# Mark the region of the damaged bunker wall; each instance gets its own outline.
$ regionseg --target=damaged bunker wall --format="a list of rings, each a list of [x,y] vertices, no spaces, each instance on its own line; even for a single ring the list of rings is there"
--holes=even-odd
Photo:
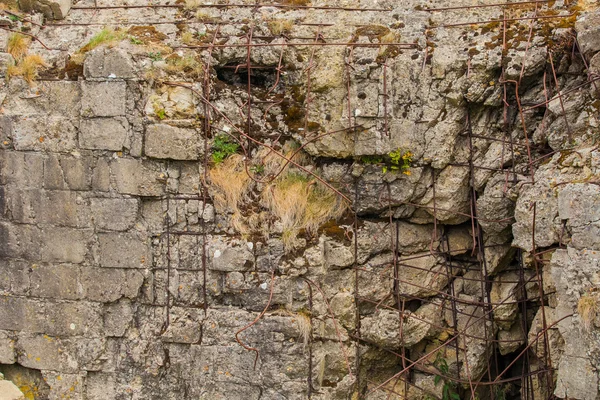
[[[30,399],[530,399],[600,400],[600,11],[595,1],[360,0],[202,1],[17,0],[0,3],[0,104],[0,371]]]

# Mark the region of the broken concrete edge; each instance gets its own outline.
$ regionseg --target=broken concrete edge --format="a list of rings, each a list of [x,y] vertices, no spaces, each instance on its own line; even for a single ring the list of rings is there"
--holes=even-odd
[[[37,11],[43,14],[45,18],[57,20],[65,18],[69,12],[72,6],[72,0],[19,0],[18,2],[20,10],[27,12]]]

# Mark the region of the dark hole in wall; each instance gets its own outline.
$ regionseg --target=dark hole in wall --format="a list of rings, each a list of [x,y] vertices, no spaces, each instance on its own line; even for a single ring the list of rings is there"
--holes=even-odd
[[[271,89],[277,81],[277,69],[273,66],[252,66],[250,73],[250,77],[248,77],[248,69],[243,67],[238,67],[241,63],[233,62],[235,63],[229,63],[223,66],[219,66],[215,67],[217,78],[221,81],[229,85],[246,87],[248,83],[248,78],[250,78],[250,84],[255,87],[269,89]]]
[[[5,379],[13,382],[23,393],[26,399],[41,400],[45,400],[49,399],[50,389],[49,385],[45,381],[40,370],[28,368],[18,364],[0,364],[0,372],[4,375]]]

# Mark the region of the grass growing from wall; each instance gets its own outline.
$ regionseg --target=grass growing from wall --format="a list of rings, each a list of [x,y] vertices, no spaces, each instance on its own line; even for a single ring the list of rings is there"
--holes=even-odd
[[[302,230],[309,234],[314,234],[320,226],[333,219],[339,218],[347,209],[337,198],[337,195],[317,181],[311,179],[300,173],[287,171],[283,176],[267,187],[263,194],[264,204],[282,224],[282,240],[287,251],[294,248],[297,243],[298,236]]]
[[[245,236],[256,234],[268,237],[272,231],[271,227],[274,222],[279,226],[284,247],[289,253],[299,242],[298,236],[303,233],[314,235],[321,226],[333,219],[339,218],[346,212],[348,205],[333,191],[309,175],[288,164],[279,156],[268,148],[259,149],[251,161],[235,153],[238,149],[237,143],[230,142],[226,137],[217,136],[213,142],[212,165],[209,175],[216,210],[222,213],[231,213],[231,224],[235,230]],[[308,166],[310,159],[305,153],[296,151],[293,145],[289,144],[283,148],[284,155],[300,165]],[[254,181],[248,174],[255,174]]]
[[[49,67],[43,58],[43,57],[37,54],[28,54],[28,47],[30,43],[30,39],[27,37],[18,33],[14,33],[9,36],[7,43],[7,52],[12,55],[14,62],[7,67],[6,74],[6,78],[9,79],[12,77],[21,77],[31,85],[37,79],[40,70]]]

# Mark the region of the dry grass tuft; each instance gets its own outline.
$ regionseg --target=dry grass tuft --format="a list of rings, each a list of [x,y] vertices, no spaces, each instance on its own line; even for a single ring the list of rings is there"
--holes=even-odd
[[[194,33],[190,31],[186,31],[181,34],[181,42],[187,45],[191,45],[195,43],[196,43],[195,36],[194,38]]]
[[[312,336],[312,325],[311,316],[309,311],[305,309],[301,309],[295,313],[284,308],[281,308],[273,312],[274,315],[288,316],[293,318],[292,323],[297,323],[298,333],[298,340],[303,343],[303,345],[305,348],[308,344]]]
[[[597,316],[600,311],[600,303],[596,297],[592,295],[584,295],[579,299],[578,303],[577,310],[581,319],[585,330],[590,331]]]
[[[263,200],[266,206],[280,221],[282,225],[282,240],[287,251],[293,249],[297,243],[299,233],[303,230],[309,234],[314,234],[320,226],[332,219],[339,218],[347,210],[347,205],[336,196],[331,190],[315,180],[310,180],[304,175],[288,171],[263,191]]]
[[[28,55],[15,64],[8,66],[6,74],[8,78],[16,76],[20,76],[31,85],[36,79],[38,77],[39,71],[49,66],[42,57],[36,54]]]
[[[7,51],[17,62],[21,60],[27,53],[30,42],[29,37],[18,33],[12,33],[9,37],[7,43]]]
[[[203,76],[204,68],[202,63],[195,57],[191,55],[187,55],[182,57],[175,55],[171,55],[167,60],[164,70],[169,73],[174,74],[181,74],[193,78],[199,78]]]
[[[279,0],[278,3],[288,5],[303,6],[307,6],[311,4],[310,0]]]
[[[195,10],[202,6],[203,4],[203,2],[199,0],[185,0],[185,3],[184,8],[187,10]]]
[[[287,252],[293,250],[299,242],[298,237],[302,232],[312,236],[323,225],[331,220],[341,217],[347,210],[348,204],[333,191],[315,179],[310,178],[308,174],[301,173],[284,159],[267,148],[262,148],[255,155],[249,165],[253,165],[255,169],[251,174],[257,174],[259,179],[267,179],[268,183],[254,184],[245,169],[244,160],[240,154],[234,154],[215,164],[208,173],[212,184],[214,201],[217,212],[232,212],[231,225],[235,230],[245,236],[252,234],[260,234],[268,238],[270,234],[272,224],[276,219],[281,225],[281,237]],[[284,144],[282,152],[301,166],[308,166],[311,161],[307,154],[299,150],[292,142]],[[249,194],[252,187],[259,202],[253,204]],[[246,205],[244,214],[240,210],[242,204]],[[277,177],[272,181],[267,177]]]
[[[241,217],[240,205],[247,193],[251,181],[245,170],[243,157],[237,154],[233,154],[217,165],[214,166],[209,172],[209,177],[214,189],[213,197],[215,206],[219,212],[233,212],[234,216],[237,215],[236,220]]]
[[[267,21],[267,25],[272,34],[276,36],[284,34],[290,33],[294,25],[294,21],[290,20],[282,19],[273,19],[275,20]]]

